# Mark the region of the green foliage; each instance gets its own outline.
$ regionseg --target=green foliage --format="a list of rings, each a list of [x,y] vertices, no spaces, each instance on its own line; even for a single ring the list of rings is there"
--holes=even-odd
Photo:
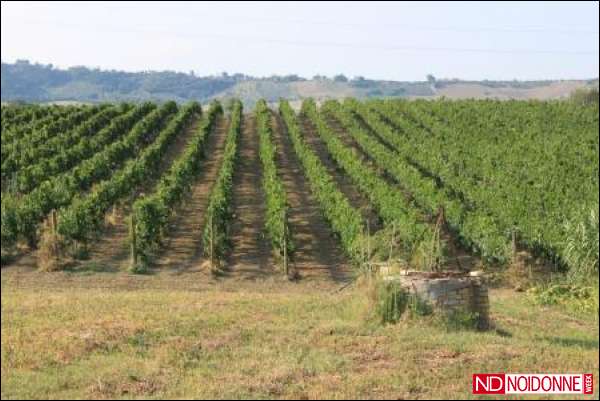
[[[413,256],[410,265],[418,270],[425,271],[438,271],[445,265],[446,251],[446,244],[440,239],[439,234],[434,236],[427,241],[422,241],[413,253]]]
[[[166,231],[169,220],[173,213],[174,207],[178,205],[189,191],[194,180],[201,171],[201,162],[204,156],[206,139],[213,130],[218,117],[223,111],[220,103],[214,102],[211,106],[207,115],[202,122],[198,130],[182,154],[174,163],[166,174],[162,177],[153,194],[139,199],[133,205],[133,213],[135,222],[136,238],[135,246],[139,257],[144,265],[148,265],[152,253],[160,246],[160,242]]]
[[[519,247],[544,256],[569,269],[572,282],[584,282],[598,273],[598,102],[583,106],[578,102],[466,101],[406,101],[375,100],[362,103],[351,99],[343,103],[327,101],[319,112],[312,101],[305,102],[302,113],[313,123],[335,161],[372,204],[387,227],[376,239],[385,242],[385,233],[395,231],[406,251],[421,250],[438,260],[445,252],[428,252],[424,244],[431,244],[431,225],[423,223],[424,216],[433,218],[442,207],[448,227],[464,245],[491,261],[509,261],[511,234],[516,231]],[[162,153],[153,144],[160,139],[160,146],[167,146],[174,131],[159,136],[179,108],[171,101],[159,107],[152,104],[126,105],[67,106],[11,105],[2,107],[2,250],[7,250],[23,240],[34,246],[39,238],[41,223],[53,209],[61,211],[61,225],[69,241],[88,241],[93,235],[105,210],[132,193],[132,189],[152,175]],[[353,208],[304,141],[294,113],[285,101],[279,108],[315,199],[351,259],[358,262],[364,229],[360,212]],[[285,235],[286,197],[277,175],[268,112],[263,101],[259,103],[257,114],[267,211],[266,231],[276,249],[293,249]],[[174,204],[179,203],[189,184],[191,161],[165,176],[151,202],[139,201],[140,214],[149,215],[139,226],[148,232],[148,251],[159,243]],[[329,119],[336,119],[373,163],[365,163],[328,125]],[[220,201],[214,203],[214,216],[226,216],[230,186],[224,174]],[[380,175],[384,172],[399,185],[392,185]],[[222,226],[215,232],[217,238],[227,231]],[[378,248],[379,255],[393,252]],[[76,75],[86,75],[84,70],[75,70]],[[216,218],[219,225],[227,219]],[[237,100],[231,108],[237,110]]]
[[[51,115],[59,111],[64,111],[64,108],[53,106],[43,106],[35,104],[8,104],[1,107],[1,121],[2,135],[1,139],[3,145],[15,139],[15,130],[26,126],[30,127],[31,124]]]
[[[223,159],[219,174],[210,194],[209,202],[205,217],[205,226],[203,232],[203,245],[205,254],[212,257],[215,262],[221,260],[225,255],[228,245],[228,229],[232,213],[230,208],[232,193],[233,175],[238,153],[238,139],[240,134],[243,108],[241,102],[235,100],[231,112],[229,129],[226,141]]]
[[[578,105],[588,106],[589,105],[598,105],[599,101],[599,90],[596,86],[596,88],[584,88],[575,90],[570,96],[570,100],[574,103]]]
[[[383,281],[376,284],[375,313],[381,324],[394,324],[399,321],[407,309],[410,297],[408,291],[395,281],[387,282]]]
[[[18,236],[19,223],[17,216],[13,211],[16,210],[19,204],[18,200],[14,195],[2,193],[1,197],[2,201],[1,206],[1,237],[2,249],[7,249],[16,242],[17,234]]]
[[[19,106],[2,107],[2,133],[1,137],[2,145],[2,159],[6,158],[9,153],[10,145],[26,138],[32,133],[38,132],[43,130],[54,122],[63,118],[75,112],[81,111],[79,106],[68,106],[64,107],[54,106],[24,105],[17,105]]]
[[[394,280],[388,281],[377,280],[371,293],[371,302],[373,306],[372,310],[378,322],[382,324],[397,324],[403,317],[413,319],[419,319],[430,316],[433,323],[442,327],[447,331],[470,330],[474,330],[478,328],[479,322],[479,315],[461,309],[451,310],[434,310],[431,304],[414,293],[410,291],[399,282]]]
[[[272,141],[271,114],[265,101],[262,100],[257,103],[255,113],[260,144],[259,149],[259,153],[263,169],[263,187],[266,198],[266,216],[265,227],[273,246],[279,257],[284,257],[284,254],[291,258],[293,251],[293,243],[288,221],[289,211],[285,190],[283,184],[278,176],[275,161],[275,157],[277,150]]]
[[[137,275],[141,275],[148,274],[148,268],[146,263],[138,263],[134,265],[133,265],[129,268],[129,272],[132,274]]]
[[[599,272],[598,268],[599,254],[599,222],[598,207],[596,207],[588,215],[575,222],[568,222],[565,227],[566,235],[566,239],[563,250],[564,259],[570,269],[569,274],[571,278],[577,281],[584,281],[591,278],[598,277]]]
[[[322,212],[334,231],[340,238],[345,252],[353,262],[361,263],[360,246],[363,229],[361,213],[351,206],[348,200],[338,188],[317,156],[309,147],[304,140],[295,113],[287,101],[281,99],[279,109],[293,145],[294,150],[302,165],[304,173],[310,185],[311,190],[318,202]]]
[[[14,259],[15,258],[11,255],[2,253],[0,257],[0,263],[3,267],[3,265],[11,263]]]
[[[433,230],[427,225],[423,223],[419,211],[407,202],[403,195],[389,184],[372,168],[363,162],[353,149],[346,147],[340,139],[336,136],[323,117],[317,110],[316,105],[311,101],[305,101],[302,110],[308,116],[315,126],[318,134],[324,141],[330,154],[336,162],[348,175],[363,195],[369,199],[386,225],[394,225],[399,228],[398,236],[404,249],[411,254],[425,241],[430,243],[434,235]],[[338,116],[343,119],[344,115],[335,112],[342,107],[339,103],[331,101],[322,106],[324,111]]]
[[[434,312],[432,305],[428,302],[415,294],[411,293],[408,298],[408,307],[407,309],[411,317],[416,318],[428,316],[433,314]]]
[[[437,322],[448,331],[477,330],[479,325],[479,314],[459,309],[440,313],[437,317]]]
[[[22,157],[24,167],[16,174],[15,184],[19,193],[24,194],[36,188],[40,183],[68,170],[83,160],[91,157],[115,137],[103,134],[115,132],[103,130],[116,118],[131,110],[132,106],[127,104],[118,106],[106,108],[83,123],[74,130],[65,132],[52,138],[41,145],[30,150],[26,159]]]
[[[93,116],[107,108],[107,105],[100,106],[83,106],[80,108],[76,108],[64,116],[55,120],[50,120],[47,124],[16,139],[9,143],[2,144],[4,154],[2,158],[2,165],[1,167],[2,177],[9,177],[34,161],[38,158],[52,153],[52,150],[60,148],[60,139],[67,138],[71,138],[70,131],[78,128],[78,126]]]
[[[240,74],[204,77],[197,77],[191,74],[169,71],[146,71],[138,73],[119,71],[105,71],[83,67],[75,67],[63,70],[44,65],[31,63],[2,64],[2,80],[1,93],[2,101],[19,100],[33,101],[70,100],[93,102],[108,100],[145,101],[151,100],[158,101],[175,100],[181,102],[197,99],[204,101],[233,86],[238,82],[248,78]]]
[[[594,314],[597,318],[599,311],[598,283],[597,278],[590,279],[588,284],[578,284],[570,282],[556,282],[545,285],[536,286],[528,290],[527,295],[532,302],[539,305],[550,306],[558,306],[573,312],[587,314]]]
[[[378,112],[354,100],[350,99],[344,103],[345,108],[339,110],[335,113],[348,129],[361,148],[373,158],[377,164],[383,168],[391,175],[407,190],[411,193],[416,203],[428,213],[434,216],[443,207],[446,221],[453,230],[458,233],[460,238],[465,245],[478,252],[486,259],[504,262],[508,260],[509,245],[505,234],[499,231],[494,220],[486,214],[471,209],[461,201],[456,192],[444,186],[415,166],[410,157],[411,153],[407,148],[407,142],[389,125],[384,120]],[[391,145],[392,149],[386,146],[360,127],[357,118],[361,118],[385,141]],[[409,131],[405,128],[404,135],[411,134],[418,135],[417,131]],[[376,110],[384,110],[381,106]]]
[[[344,83],[348,82],[348,78],[344,75],[342,74],[338,74],[333,77],[334,82]]]
[[[119,200],[124,198],[130,194],[150,176],[155,175],[169,146],[188,124],[197,113],[201,112],[200,106],[196,103],[191,103],[180,110],[176,117],[160,132],[153,143],[149,146],[136,158],[128,161],[125,166],[108,180],[102,181],[92,193],[77,197],[68,208],[61,210],[59,217],[58,231],[67,241],[88,242],[91,237],[99,233],[103,225],[106,212]],[[152,133],[160,126],[160,121],[156,121],[156,127],[148,127]]]
[[[598,205],[598,107],[593,106],[582,108],[569,102],[475,101],[441,101],[376,101],[368,102],[367,106],[384,119],[386,130],[375,130],[399,155],[425,175],[430,177],[460,206],[446,212],[447,218],[464,239],[485,256],[507,262],[506,246],[513,232],[517,232],[519,244],[535,253],[567,265],[563,246],[567,240],[564,222],[572,219],[572,214],[567,205],[578,205],[589,210]]]
[[[117,137],[126,134],[122,139],[112,144],[88,159],[82,161],[74,168],[62,174],[57,175],[43,182],[28,194],[19,198],[19,202],[12,201],[11,197],[6,194],[2,195],[3,210],[2,229],[7,236],[2,241],[2,248],[11,246],[20,239],[25,239],[32,245],[36,245],[39,225],[52,210],[68,206],[81,192],[88,189],[99,180],[110,176],[128,158],[145,146],[145,142],[150,139],[158,128],[176,111],[177,107],[174,103],[168,103],[148,115],[156,107],[151,104],[144,104],[113,120],[110,125],[97,133],[95,137]],[[5,224],[14,226],[5,228]]]

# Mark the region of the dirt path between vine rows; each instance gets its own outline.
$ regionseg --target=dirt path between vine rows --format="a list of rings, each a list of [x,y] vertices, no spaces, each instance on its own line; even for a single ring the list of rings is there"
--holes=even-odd
[[[244,115],[242,122],[242,131],[239,139],[238,158],[235,168],[233,182],[232,206],[234,215],[230,231],[231,249],[224,267],[224,277],[235,277],[248,280],[255,280],[278,274],[272,260],[270,244],[264,233],[265,215],[265,198],[262,186],[262,165],[259,156],[259,141],[254,115]]]
[[[225,117],[219,117],[213,131],[209,135],[205,144],[205,157],[200,166],[200,172],[193,185],[190,194],[177,211],[177,215],[171,223],[169,233],[165,239],[163,252],[158,256],[155,266],[159,268],[169,269],[178,274],[186,272],[204,270],[203,264],[206,259],[203,252],[202,236],[205,222],[205,215],[211,191],[218,175],[221,165],[227,136],[228,122]]]
[[[77,263],[86,270],[117,271],[127,270],[130,266],[129,227],[129,219],[132,204],[139,196],[152,193],[160,178],[170,168],[174,161],[184,150],[198,129],[202,118],[198,115],[181,133],[176,136],[173,143],[169,146],[156,175],[147,179],[143,184],[135,189],[135,195],[115,208],[107,216],[107,229],[96,242],[92,244],[89,250],[89,260]]]
[[[348,176],[335,162],[329,152],[325,143],[319,136],[313,123],[306,117],[300,114],[299,119],[301,129],[306,142],[319,158],[336,184],[337,188],[344,194],[352,206],[360,211],[364,221],[369,223],[371,234],[376,232],[382,228],[382,224],[377,214],[374,210],[369,200],[361,194]]]
[[[325,219],[320,212],[318,203],[311,194],[310,186],[304,174],[299,160],[295,153],[285,125],[278,113],[273,113],[272,121],[273,131],[273,139],[277,149],[276,161],[278,170],[284,186],[290,208],[289,220],[295,249],[292,265],[293,269],[298,273],[300,279],[330,279],[337,282],[348,281],[352,275],[351,268],[347,262],[340,244]]]

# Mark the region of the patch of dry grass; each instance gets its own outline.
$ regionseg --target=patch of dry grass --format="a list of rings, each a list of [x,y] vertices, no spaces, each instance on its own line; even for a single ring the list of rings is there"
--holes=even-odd
[[[236,290],[217,288],[193,291],[185,289],[155,289],[57,288],[56,281],[33,288],[2,278],[2,399],[29,398],[282,398],[310,399],[317,398],[351,399],[356,398],[410,399],[421,398],[470,398],[471,374],[477,372],[592,372],[598,377],[598,326],[596,317],[573,317],[561,309],[536,306],[527,303],[525,295],[506,290],[492,290],[492,315],[499,329],[486,333],[467,331],[449,331],[430,320],[406,321],[394,326],[381,326],[368,319],[368,297],[360,290],[350,290],[337,294],[300,285],[255,283]],[[57,280],[55,275],[38,275],[38,280]]]

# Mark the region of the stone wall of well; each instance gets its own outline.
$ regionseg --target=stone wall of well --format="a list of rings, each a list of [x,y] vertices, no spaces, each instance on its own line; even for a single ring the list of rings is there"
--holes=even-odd
[[[416,295],[435,309],[446,312],[461,311],[476,314],[478,318],[478,327],[483,330],[488,329],[490,324],[489,310],[490,308],[488,290],[484,277],[476,274],[472,275],[453,275],[437,277],[416,272],[411,273],[407,272],[396,276],[386,276],[386,280],[397,281],[411,293]]]

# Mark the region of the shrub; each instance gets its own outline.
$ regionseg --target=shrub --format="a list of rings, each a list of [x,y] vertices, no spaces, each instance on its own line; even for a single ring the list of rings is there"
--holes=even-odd
[[[479,328],[479,324],[480,318],[478,313],[469,312],[464,310],[453,310],[445,313],[441,314],[439,320],[444,328],[448,331],[471,330],[476,330]]]
[[[526,293],[531,301],[536,304],[546,306],[560,306],[575,312],[584,313],[594,313],[597,317],[599,312],[598,301],[598,285],[586,286],[563,282],[559,282],[544,286],[540,286],[532,288]]]
[[[433,309],[432,305],[415,294],[410,294],[408,300],[408,310],[410,313],[411,317],[420,317],[427,316],[433,314]]]
[[[409,296],[408,291],[399,284],[394,282],[380,282],[376,284],[375,293],[375,312],[382,324],[393,324],[398,322],[406,310],[409,303]]]
[[[594,277],[598,277],[599,243],[599,223],[598,208],[596,207],[590,214],[582,219],[577,223],[571,222],[567,222],[565,226],[565,230],[567,234],[567,239],[564,244],[563,257],[565,262],[569,268],[569,274],[571,279],[575,281],[584,281],[589,278]]]
[[[148,274],[148,269],[147,264],[143,263],[140,263],[130,266],[129,271],[131,274],[138,275],[143,275]]]
[[[570,100],[577,104],[584,105],[599,104],[599,92],[598,88],[593,88],[589,89],[581,88],[574,91],[570,96]]]

